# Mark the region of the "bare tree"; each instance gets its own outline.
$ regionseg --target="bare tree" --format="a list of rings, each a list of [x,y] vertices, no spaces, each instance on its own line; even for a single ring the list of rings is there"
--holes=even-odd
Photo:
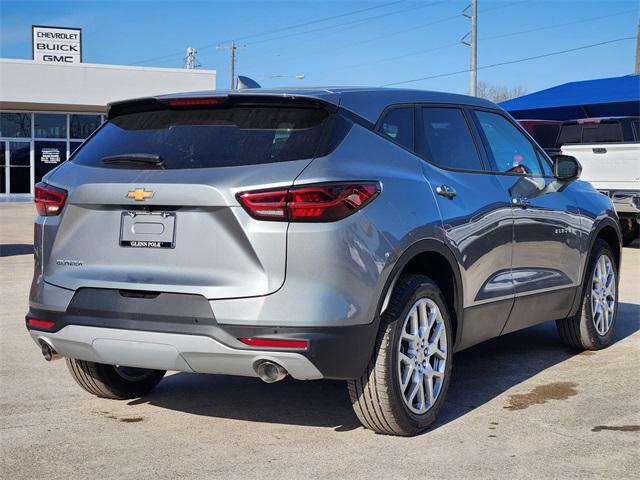
[[[526,89],[521,85],[510,87],[498,85],[492,85],[480,80],[477,85],[477,96],[483,98],[490,100],[496,103],[498,103],[517,97],[521,96],[527,93]]]

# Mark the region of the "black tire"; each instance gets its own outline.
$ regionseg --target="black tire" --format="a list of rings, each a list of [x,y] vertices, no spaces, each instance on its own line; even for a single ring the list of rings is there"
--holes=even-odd
[[[572,349],[581,350],[597,350],[605,348],[613,342],[618,309],[618,271],[616,261],[609,244],[599,238],[594,244],[588,261],[584,284],[582,288],[580,306],[575,316],[555,321],[560,336],[563,342]],[[598,332],[595,325],[591,304],[593,276],[597,261],[602,255],[606,255],[610,260],[615,276],[615,294],[613,318],[608,330],[604,335]]]
[[[621,224],[623,246],[628,246],[640,237],[640,224],[634,219],[622,219]]]
[[[139,397],[151,391],[163,378],[165,371],[122,367],[115,368],[115,366],[69,358],[66,358],[67,367],[75,381],[86,391],[98,397],[121,400]]]
[[[444,298],[439,288],[428,277],[419,275],[402,275],[395,286],[389,305],[382,317],[373,357],[362,376],[347,383],[353,408],[362,425],[378,433],[405,436],[411,436],[423,432],[433,423],[442,407],[448,388],[451,374],[453,334],[450,317]],[[427,299],[433,301],[440,311],[446,334],[446,359],[443,366],[444,375],[441,381],[439,393],[426,413],[416,414],[406,405],[400,383],[400,375],[398,366],[401,337],[407,316],[419,299]]]

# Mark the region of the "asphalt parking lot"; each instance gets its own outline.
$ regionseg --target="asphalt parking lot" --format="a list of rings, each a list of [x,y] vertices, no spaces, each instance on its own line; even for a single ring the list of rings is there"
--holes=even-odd
[[[0,204],[0,479],[131,478],[459,478],[640,478],[640,252],[638,246],[624,249],[616,343],[604,351],[575,354],[561,345],[552,322],[492,340],[455,356],[454,376],[442,417],[430,431],[416,438],[395,438],[375,434],[360,427],[350,405],[344,383],[328,381],[299,382],[288,380],[270,385],[251,379],[178,373],[167,376],[152,394],[127,403],[98,399],[82,391],[68,375],[64,361],[46,363],[23,328],[32,269],[32,204]]]

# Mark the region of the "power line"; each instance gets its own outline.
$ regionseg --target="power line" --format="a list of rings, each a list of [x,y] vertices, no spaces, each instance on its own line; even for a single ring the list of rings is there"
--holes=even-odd
[[[360,41],[354,42],[349,42],[348,46],[351,47],[368,43],[374,42],[378,40],[385,39],[412,31],[432,26],[449,21],[461,18],[461,14],[457,13],[454,15],[448,16],[413,27],[381,35]],[[489,8],[483,8],[480,13],[484,13],[525,3],[529,0],[522,0],[510,3],[506,5],[500,5]],[[310,52],[306,52],[305,54],[292,57],[286,57],[289,61],[303,58],[307,58],[311,55],[325,52],[328,48],[323,48]],[[267,64],[269,62],[261,62],[253,65],[249,60],[249,65],[258,66]],[[369,63],[354,65],[343,67],[344,68],[352,68],[363,65],[368,65]],[[414,54],[405,54],[398,57],[392,57],[392,59],[406,57]],[[262,56],[273,51],[281,51],[281,49],[274,49],[263,53]],[[428,52],[440,49],[444,47],[437,47],[437,48],[425,51]],[[460,44],[457,42],[446,46],[456,46]],[[381,63],[379,62],[371,62],[374,63]]]
[[[635,40],[635,37],[624,37],[620,38],[597,43],[554,52],[508,61],[496,63],[479,67],[478,70],[519,63],[542,58],[583,50],[595,47],[619,42],[627,40]],[[390,83],[381,85],[383,87],[399,85],[421,81],[467,73],[471,70],[468,69],[458,71],[440,74],[403,81]]]
[[[635,12],[634,8],[616,13],[583,19],[570,22],[564,22],[526,30],[521,30],[503,34],[483,37],[479,37],[479,41],[485,41],[498,39],[521,35],[529,33],[563,27],[576,24],[585,23],[615,16],[626,14],[630,12]],[[320,72],[333,71],[337,68],[343,70],[369,66],[410,57],[418,56],[452,47],[459,46],[460,42],[454,42],[445,44],[425,50],[411,52],[400,55],[384,58],[368,62],[357,64],[353,64],[340,67],[335,67],[330,70],[323,70]]]
[[[628,9],[620,12],[584,19],[550,25],[514,32],[485,37],[480,37],[480,40],[490,40],[497,39],[529,33],[546,30],[554,28],[562,27],[603,19],[638,11],[635,9]]]
[[[296,32],[276,37],[250,42],[249,45],[253,45],[286,38],[299,35],[303,35],[340,27],[363,23],[376,19],[386,17],[400,13],[406,13],[406,12],[433,6],[446,2],[442,1],[438,1],[436,2],[419,4],[419,5],[390,12],[361,19],[352,20],[348,22],[327,26],[311,30],[307,30],[302,32]]]
[[[390,2],[345,13],[322,18],[280,28],[265,32],[247,35],[238,38],[238,40],[244,40],[251,38],[277,33],[281,31],[293,29],[311,25],[313,24],[353,15],[364,12],[376,9],[383,8],[400,3],[402,3],[407,0],[397,0],[399,1]]]
[[[412,28],[394,32],[380,36],[374,37],[375,38],[356,42],[349,42],[348,46],[351,47],[372,42],[378,40],[406,33],[411,30],[420,29],[455,19],[459,19],[461,15],[457,14],[452,16],[447,17],[425,24]],[[303,55],[299,55],[292,57],[286,57],[289,61],[303,58],[307,58],[312,55],[325,52],[328,48],[324,48],[308,52]],[[274,51],[281,51],[281,49],[274,49],[263,53],[263,55]],[[252,64],[258,66],[268,63],[266,62],[262,62],[257,64]],[[454,45],[458,45],[457,41]]]
[[[343,13],[301,23],[287,26],[263,32],[250,34],[235,38],[236,41],[240,40],[244,40],[261,36],[268,35],[282,31],[298,28],[336,19],[357,14],[376,9],[383,8],[403,2],[404,0],[397,0],[399,1],[388,2],[383,4]],[[129,64],[130,65],[142,64],[173,57],[178,55],[182,55],[182,52],[177,52],[147,59]],[[200,50],[213,47],[221,44],[230,42],[232,40],[225,40],[198,47],[198,50]]]
[[[435,2],[422,4],[409,8],[405,8],[362,19],[351,20],[351,21],[333,25],[326,26],[312,30],[307,30],[300,32],[295,32],[280,36],[252,42],[242,46],[244,47],[267,41],[271,41],[320,31],[324,31],[330,29],[342,27],[346,25],[361,24],[378,18],[385,17],[396,14],[436,5],[440,3],[444,3],[444,1],[437,1]],[[231,64],[230,68],[231,74],[231,89],[235,89],[235,52],[236,48],[235,41],[231,41],[230,45],[218,45],[217,48],[228,48],[231,54],[230,57]]]

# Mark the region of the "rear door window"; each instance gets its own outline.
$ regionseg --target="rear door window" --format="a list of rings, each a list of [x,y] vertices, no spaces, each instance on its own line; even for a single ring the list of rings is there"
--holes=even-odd
[[[476,171],[481,171],[483,167],[475,144],[462,110],[455,108],[423,107],[421,111],[422,115],[422,129],[417,148],[420,155],[436,165],[445,168]]]
[[[410,150],[413,150],[414,116],[413,107],[398,107],[391,110],[385,115],[379,125],[377,130],[386,137],[390,138],[395,142]]]
[[[620,123],[616,122],[615,123],[583,124],[582,139],[582,144],[599,143],[618,143],[623,141],[622,131]]]
[[[486,139],[487,146],[497,172],[543,176],[543,174],[535,148],[525,135],[503,116],[495,113],[483,111],[475,111],[480,128]]]
[[[576,124],[570,124],[564,125],[561,128],[557,144],[558,148],[566,144],[577,144],[581,143],[582,133],[582,125]]]
[[[102,159],[106,157],[131,154],[159,155],[164,161],[166,169],[180,169],[222,167],[271,163],[313,158],[323,138],[323,129],[330,115],[323,108],[310,106],[290,106],[237,105],[221,107],[162,109],[120,115],[108,122],[74,154],[73,162],[84,165],[103,167]]]
[[[532,135],[539,145],[544,148],[554,148],[557,140],[560,127],[559,125],[535,125],[532,130]]]

